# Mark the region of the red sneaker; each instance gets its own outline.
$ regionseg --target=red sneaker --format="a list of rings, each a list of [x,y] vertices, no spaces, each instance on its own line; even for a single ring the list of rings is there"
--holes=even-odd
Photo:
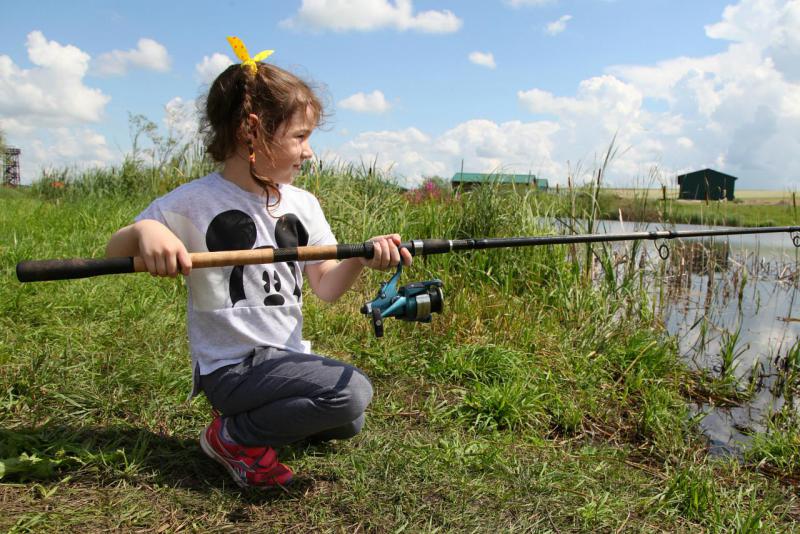
[[[224,466],[231,475],[236,483],[242,488],[251,487],[269,488],[288,484],[291,480],[293,475],[291,470],[286,466],[278,462],[276,453],[272,447],[247,447],[236,445],[231,445],[224,443],[220,436],[222,425],[222,417],[216,416],[212,422],[200,435],[200,446],[206,454]]]

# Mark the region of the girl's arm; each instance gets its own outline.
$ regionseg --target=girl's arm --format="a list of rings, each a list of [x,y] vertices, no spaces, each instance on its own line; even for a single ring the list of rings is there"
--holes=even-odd
[[[155,220],[144,219],[117,231],[110,239],[106,248],[106,257],[141,256],[148,270],[152,275],[169,276],[173,277],[180,273],[188,275],[191,270],[191,259],[184,245],[167,227]]]
[[[342,261],[328,260],[315,264],[307,265],[305,269],[310,286],[315,295],[324,301],[331,302],[335,301],[349,289],[360,275],[364,266],[380,270],[385,270],[399,264],[402,258],[404,265],[409,266],[412,262],[412,256],[407,249],[398,249],[401,239],[399,233],[371,238],[375,252],[372,259],[352,258]]]

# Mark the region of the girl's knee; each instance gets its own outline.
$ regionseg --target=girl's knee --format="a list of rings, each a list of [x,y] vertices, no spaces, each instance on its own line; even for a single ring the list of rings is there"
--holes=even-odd
[[[334,392],[333,396],[327,399],[330,407],[335,414],[335,418],[345,423],[352,421],[360,417],[364,413],[372,398],[373,394],[373,390],[371,384],[364,374],[355,368],[352,368],[352,373],[346,385]]]
[[[367,377],[361,372],[356,369],[353,374],[353,378],[350,383],[351,393],[351,401],[352,409],[357,417],[364,413],[367,407],[371,401],[373,396],[373,389],[371,384]]]

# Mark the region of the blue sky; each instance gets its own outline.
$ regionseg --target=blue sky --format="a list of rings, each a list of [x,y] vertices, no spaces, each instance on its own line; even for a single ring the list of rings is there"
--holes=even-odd
[[[269,60],[319,85],[332,113],[327,124],[311,138],[314,150],[321,159],[346,162],[377,161],[405,185],[414,185],[430,174],[449,177],[463,165],[466,171],[532,172],[555,183],[589,176],[615,135],[618,152],[607,174],[610,185],[672,184],[677,173],[710,167],[739,176],[739,188],[796,189],[800,175],[800,0],[483,0],[479,1],[343,0],[124,2],[102,1],[16,3],[5,5],[0,23],[0,125],[10,143],[23,149],[23,182],[35,179],[43,167],[109,165],[118,163],[130,148],[128,114],[143,114],[164,128],[189,135],[195,122],[191,104],[217,72],[235,58],[224,37],[239,35],[253,54],[267,48],[277,50]]]

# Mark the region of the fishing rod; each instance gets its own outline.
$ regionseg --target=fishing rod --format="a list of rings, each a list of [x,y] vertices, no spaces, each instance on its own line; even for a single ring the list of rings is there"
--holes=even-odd
[[[800,226],[777,226],[773,227],[738,228],[707,230],[658,230],[623,233],[556,235],[525,237],[462,239],[425,239],[404,241],[398,247],[408,249],[413,257],[462,251],[552,245],[651,240],[655,242],[660,257],[666,260],[669,256],[668,240],[689,238],[774,233],[789,233],[795,247],[800,247]],[[397,287],[402,270],[402,262],[390,280],[381,284],[377,297],[363,306],[360,312],[371,317],[376,337],[383,336],[383,320],[390,316],[404,321],[431,322],[433,313],[441,313],[443,306],[442,282],[437,279]],[[193,269],[202,268],[317,260],[360,258],[372,259],[374,253],[373,242],[364,243],[209,252],[190,253]],[[115,257],[117,258],[38,260],[24,261],[17,264],[16,272],[19,282],[52,281],[148,271],[141,257]]]

